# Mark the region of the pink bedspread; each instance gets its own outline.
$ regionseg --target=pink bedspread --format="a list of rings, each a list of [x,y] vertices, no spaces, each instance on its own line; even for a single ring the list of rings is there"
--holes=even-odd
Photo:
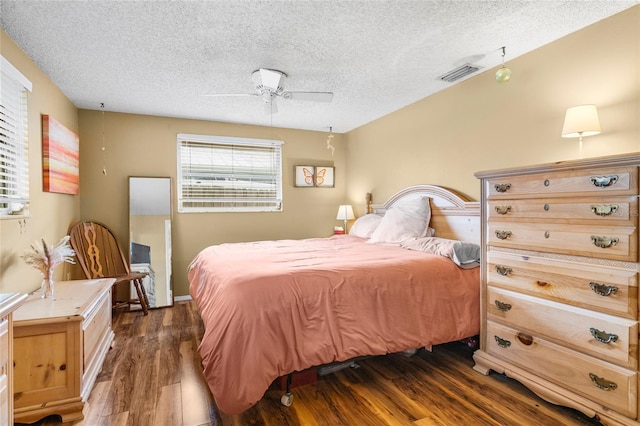
[[[322,239],[290,240],[227,244],[208,247],[198,254],[189,267],[190,292],[200,311],[205,327],[205,332],[199,350],[203,363],[205,376],[219,410],[229,414],[242,412],[260,400],[272,382],[280,376],[311,367],[361,356],[389,353],[462,339],[479,333],[479,269],[462,270],[447,258],[392,246],[365,243],[362,239],[346,235]]]

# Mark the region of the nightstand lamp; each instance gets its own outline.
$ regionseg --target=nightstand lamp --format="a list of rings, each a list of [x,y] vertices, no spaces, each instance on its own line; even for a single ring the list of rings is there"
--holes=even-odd
[[[336,218],[336,220],[343,220],[344,224],[344,232],[347,233],[347,221],[355,219],[355,217],[352,206],[350,205],[340,205],[339,208]]]

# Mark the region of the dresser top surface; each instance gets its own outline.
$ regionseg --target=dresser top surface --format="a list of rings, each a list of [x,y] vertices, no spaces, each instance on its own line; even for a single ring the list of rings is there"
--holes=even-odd
[[[640,165],[640,153],[623,154],[580,159],[557,161],[557,162],[493,170],[479,171],[474,174],[478,179],[519,175],[549,171],[558,171],[587,169],[597,167],[602,167],[635,166]]]
[[[109,290],[113,284],[115,280],[111,278],[87,280],[63,281],[55,282],[55,299],[49,298],[43,299],[40,289],[28,295],[23,304],[13,313],[14,324],[18,326],[21,321],[40,320],[44,320],[52,318],[61,318],[66,317],[70,320],[82,320],[95,302],[101,295]]]

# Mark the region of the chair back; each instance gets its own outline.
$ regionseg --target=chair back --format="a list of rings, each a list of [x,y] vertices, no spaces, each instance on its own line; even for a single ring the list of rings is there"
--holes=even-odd
[[[130,270],[127,262],[115,236],[111,230],[103,224],[91,221],[77,223],[71,227],[69,233],[70,237],[70,243],[75,252],[79,263],[87,279],[106,278],[111,278],[130,274]]]

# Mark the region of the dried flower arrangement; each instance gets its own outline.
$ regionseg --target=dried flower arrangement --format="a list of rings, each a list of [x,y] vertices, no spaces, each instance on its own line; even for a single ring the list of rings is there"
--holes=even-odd
[[[22,257],[26,263],[32,266],[36,269],[40,271],[43,276],[42,290],[43,292],[42,297],[54,296],[53,283],[53,271],[58,264],[65,262],[74,264],[75,251],[69,245],[70,236],[65,236],[60,240],[56,246],[52,248],[46,243],[44,239],[41,239],[41,243],[36,242],[31,245],[31,249],[25,252]]]

